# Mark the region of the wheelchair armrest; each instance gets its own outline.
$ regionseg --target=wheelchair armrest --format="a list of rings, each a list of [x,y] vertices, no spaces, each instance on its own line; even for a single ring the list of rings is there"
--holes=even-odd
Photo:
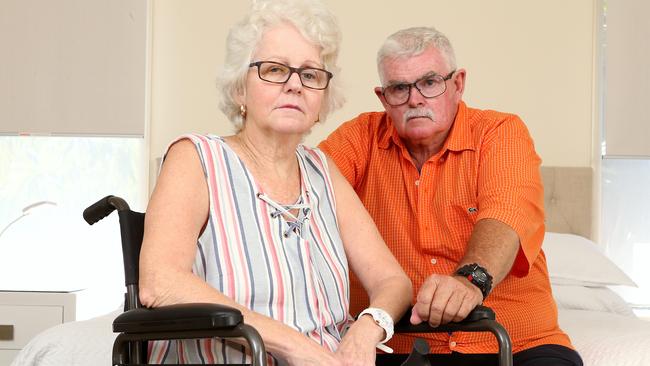
[[[410,314],[407,314],[395,324],[395,333],[417,333],[454,332],[460,331],[469,332],[487,331],[492,333],[495,337],[499,346],[499,365],[510,366],[513,364],[512,355],[512,345],[508,334],[504,327],[496,321],[495,313],[491,308],[479,305],[461,322],[454,322],[434,327],[425,322],[415,325],[410,324]],[[416,353],[416,359],[420,351],[411,353]]]
[[[140,333],[186,331],[232,328],[243,322],[243,317],[240,311],[234,308],[220,304],[208,303],[192,303],[188,304],[178,304],[153,308],[140,308],[129,310],[119,315],[113,322],[113,333]]]
[[[410,324],[410,313],[405,314],[395,325],[395,333],[424,333],[443,332],[466,331],[477,331],[476,325],[487,323],[485,322],[479,322],[483,320],[494,321],[496,317],[494,311],[490,308],[485,306],[479,305],[469,313],[465,319],[459,322],[454,322],[436,327],[431,327],[428,323],[424,322],[417,325]]]
[[[117,317],[113,323],[113,332],[120,333],[113,344],[113,365],[125,364],[131,360],[143,361],[146,356],[146,350],[142,352],[138,343],[153,340],[192,339],[218,337],[240,337],[246,340],[251,350],[253,366],[266,366],[266,351],[261,337],[255,329],[243,322],[243,316],[239,310],[225,305],[209,303],[192,303],[190,304],[177,304],[150,309],[146,308],[139,308],[126,311]],[[133,355],[129,356],[129,348],[136,342],[133,348]]]

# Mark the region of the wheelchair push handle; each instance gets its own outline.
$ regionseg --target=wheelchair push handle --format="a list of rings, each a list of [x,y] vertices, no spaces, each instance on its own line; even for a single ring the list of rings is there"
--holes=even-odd
[[[119,211],[125,210],[129,210],[129,207],[125,200],[119,197],[108,195],[86,208],[83,212],[83,218],[90,226],[108,216],[112,211],[117,209]]]

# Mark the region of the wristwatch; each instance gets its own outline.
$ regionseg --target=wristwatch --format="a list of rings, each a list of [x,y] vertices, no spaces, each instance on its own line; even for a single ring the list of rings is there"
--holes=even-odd
[[[455,274],[466,277],[471,283],[478,287],[483,295],[484,300],[490,292],[492,287],[492,281],[493,277],[488,273],[486,269],[480,266],[476,262],[471,264],[465,265],[456,270]]]
[[[383,349],[379,347],[391,339],[394,333],[394,325],[392,317],[385,311],[379,308],[372,308],[372,307],[364,310],[358,315],[357,319],[366,314],[370,315],[379,326],[384,329],[386,335],[384,339],[379,342],[378,348]]]

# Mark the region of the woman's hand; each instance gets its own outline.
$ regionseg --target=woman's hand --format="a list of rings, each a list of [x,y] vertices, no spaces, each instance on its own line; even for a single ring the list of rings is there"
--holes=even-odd
[[[365,315],[359,318],[348,330],[342,340],[336,353],[337,357],[342,361],[342,365],[349,366],[374,366],[376,358],[376,346],[385,336],[384,330],[375,323],[371,316]]]
[[[312,340],[305,337],[303,342],[297,342],[301,344],[295,344],[291,352],[285,357],[288,364],[292,366],[319,366],[323,365],[342,366],[346,365],[333,353]]]

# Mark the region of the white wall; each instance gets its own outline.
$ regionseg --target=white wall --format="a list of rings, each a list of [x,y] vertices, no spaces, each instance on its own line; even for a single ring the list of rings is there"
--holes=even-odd
[[[342,122],[362,112],[382,108],[371,89],[378,84],[375,62],[376,51],[385,37],[399,28],[420,25],[432,25],[447,34],[456,49],[458,65],[468,70],[465,99],[470,106],[500,110],[519,114],[528,125],[544,164],[550,166],[591,166],[595,145],[592,141],[594,73],[594,0],[519,0],[429,0],[373,1],[324,0],[339,19],[343,34],[343,41],[340,60],[343,82],[348,103],[308,137],[307,144],[315,144]],[[150,130],[151,160],[161,155],[167,143],[176,136],[185,132],[232,133],[231,125],[219,111],[216,102],[215,76],[222,62],[225,38],[229,27],[241,18],[248,8],[249,1],[182,0],[153,0],[152,117]]]

